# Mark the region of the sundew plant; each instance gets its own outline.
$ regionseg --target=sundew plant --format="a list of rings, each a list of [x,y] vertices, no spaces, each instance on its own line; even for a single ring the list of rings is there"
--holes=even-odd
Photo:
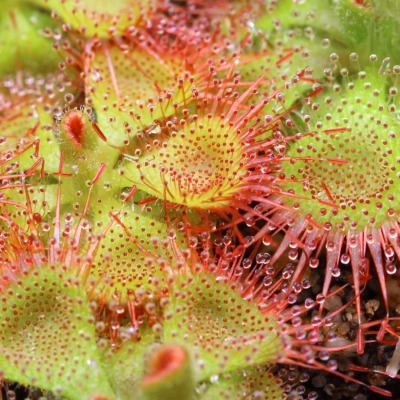
[[[0,0],[0,400],[251,400],[379,399],[400,397],[400,199],[399,91],[400,81],[400,3],[396,0],[115,0]]]

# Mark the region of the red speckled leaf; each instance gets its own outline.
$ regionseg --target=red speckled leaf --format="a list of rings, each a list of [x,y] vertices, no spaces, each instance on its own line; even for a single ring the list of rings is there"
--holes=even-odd
[[[54,11],[74,28],[81,30],[88,36],[108,37],[115,33],[121,34],[126,29],[136,24],[140,18],[147,14],[152,7],[153,0],[129,0],[107,1],[85,0],[30,0],[40,6],[46,7]]]
[[[101,365],[96,345],[94,328],[88,302],[78,280],[71,278],[67,273],[46,266],[39,269],[34,269],[4,289],[0,296],[0,367],[6,378],[25,385],[32,385],[55,393],[67,399],[78,400],[90,399],[95,395],[101,395],[112,400],[113,396]]]
[[[200,380],[213,375],[242,368],[252,364],[274,362],[277,358],[277,353],[283,350],[283,345],[280,338],[280,328],[274,317],[267,314],[262,314],[257,305],[241,298],[238,291],[208,274],[203,273],[185,280],[177,280],[174,285],[170,303],[165,311],[164,338],[166,342],[183,344],[190,350],[195,363],[195,369]]]

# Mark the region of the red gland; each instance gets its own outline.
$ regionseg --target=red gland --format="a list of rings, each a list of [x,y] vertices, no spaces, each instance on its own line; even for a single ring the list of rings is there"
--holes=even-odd
[[[73,110],[65,115],[64,119],[63,124],[64,129],[67,135],[75,145],[77,145],[80,149],[82,146],[83,138],[85,130],[86,121],[84,116],[80,111]]]
[[[91,397],[90,400],[110,400],[110,397],[102,395],[95,395]]]
[[[34,213],[32,216],[33,220],[37,223],[41,223],[42,221],[42,216],[38,213]]]
[[[156,351],[152,356],[149,361],[149,368],[148,373],[143,379],[142,384],[146,386],[163,380],[172,375],[177,371],[182,368],[182,366],[186,361],[188,357],[187,351],[179,346],[169,345],[161,348]]]

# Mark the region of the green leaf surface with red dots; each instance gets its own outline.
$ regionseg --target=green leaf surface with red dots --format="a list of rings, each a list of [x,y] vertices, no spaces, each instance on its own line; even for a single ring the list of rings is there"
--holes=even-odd
[[[173,286],[171,300],[165,310],[164,335],[164,341],[172,343],[177,343],[187,347],[194,361],[196,373],[199,380],[207,378],[224,372],[237,370],[249,365],[276,361],[279,352],[283,350],[283,345],[280,338],[280,328],[273,316],[261,312],[256,304],[251,303],[240,297],[238,290],[227,283],[221,283],[219,279],[207,273],[202,273],[189,278],[177,279]]]
[[[110,37],[115,34],[121,34],[128,28],[135,25],[141,17],[148,13],[152,6],[153,0],[122,0],[113,2],[109,1],[83,0],[30,0],[31,2],[43,7],[50,9],[56,15],[60,17],[68,23],[75,29],[79,30],[87,36],[94,36],[103,38]]]
[[[267,367],[263,366],[254,367],[223,374],[212,377],[207,385],[204,385],[199,389],[200,393],[199,400],[229,399],[232,400],[253,399],[262,400],[280,400],[285,398],[282,387],[282,383],[271,373]]]
[[[67,399],[76,400],[90,399],[95,395],[100,395],[110,399],[114,398],[110,387],[102,367],[96,344],[94,327],[88,301],[79,281],[58,267],[43,266],[39,269],[32,269],[6,287],[0,295],[1,312],[0,349],[0,365],[5,378],[26,385],[32,385],[50,391]]]
[[[152,127],[155,121],[173,115],[177,106],[186,105],[192,101],[191,82],[187,79],[179,78],[185,74],[185,57],[170,53],[160,45],[161,50],[156,48],[129,44],[125,44],[126,49],[122,50],[117,46],[106,43],[93,51],[93,57],[87,67],[86,72],[88,76],[88,97],[86,101],[97,110],[97,122],[109,143],[115,146],[125,146],[129,143],[135,143],[134,139],[137,135],[141,136],[143,131]]]

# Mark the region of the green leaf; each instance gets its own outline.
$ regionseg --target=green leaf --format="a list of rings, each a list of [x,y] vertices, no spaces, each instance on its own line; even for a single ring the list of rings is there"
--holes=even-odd
[[[0,71],[0,78],[8,74],[15,74],[16,69],[19,71],[24,70],[33,73],[44,73],[57,70],[59,59],[57,52],[53,48],[52,40],[46,38],[42,31],[45,28],[53,28],[55,24],[48,13],[28,5],[22,5],[7,1],[4,6],[2,2],[2,8],[0,14],[0,52],[1,56]]]
[[[115,291],[120,292],[125,302],[128,289],[134,292],[146,292],[150,290],[156,293],[167,290],[167,283],[170,277],[178,273],[179,266],[174,252],[170,244],[170,240],[167,236],[169,227],[166,223],[153,216],[149,216],[139,210],[131,211],[123,210],[120,214],[114,213],[115,222],[103,239],[97,254],[94,266],[90,272],[89,278],[97,282],[95,292],[103,298],[107,298]],[[176,234],[171,231],[177,243],[183,244],[183,234]],[[134,207],[140,208],[136,204]]]
[[[223,208],[231,203],[233,198],[240,190],[247,172],[245,161],[246,156],[243,141],[230,124],[223,125],[219,117],[205,115],[195,116],[191,115],[184,120],[185,126],[172,133],[171,138],[160,135],[160,139],[146,146],[146,151],[141,158],[133,158],[126,163],[127,176],[141,189],[161,199],[199,209],[210,209]]]
[[[58,171],[59,159],[59,151],[58,144],[53,134],[52,130],[53,118],[51,114],[45,111],[42,105],[20,99],[20,103],[4,111],[0,117],[0,124],[1,134],[6,140],[6,145],[10,150],[18,146],[18,150],[22,154],[18,157],[19,169],[27,171],[37,159],[41,157],[45,159],[46,172],[54,172]],[[33,145],[35,140],[39,141],[37,145]]]
[[[145,360],[157,344],[156,337],[152,331],[143,329],[140,333],[140,341],[129,340],[123,343],[119,348],[109,349],[105,352],[103,359],[104,368],[107,372],[107,375],[111,385],[119,400],[127,400],[140,399],[141,395],[139,387],[140,381],[143,375]],[[126,327],[129,330],[134,328]]]
[[[136,24],[140,18],[149,12],[153,5],[154,0],[130,0],[108,1],[86,0],[67,0],[63,1],[57,0],[28,0],[31,2],[56,12],[65,22],[70,24],[75,29],[83,29],[83,31],[88,37],[95,36],[104,38],[116,34],[122,34],[124,30]]]
[[[1,307],[0,314],[0,365],[6,379],[25,385],[32,385],[72,400],[85,400],[97,395],[112,399],[114,397],[101,363],[96,344],[94,324],[86,295],[78,280],[60,268],[42,264],[41,268],[34,268],[24,273],[8,286],[3,288],[0,298]]]
[[[226,283],[220,283],[221,278],[217,278],[207,273],[195,274],[192,278],[182,278],[175,281],[171,290],[170,302],[164,313],[164,341],[170,343],[176,343],[186,347],[195,361],[195,369],[197,380],[203,379],[229,371],[233,371],[253,364],[268,363],[276,361],[278,353],[284,349],[280,337],[280,327],[273,317],[260,311],[257,305],[241,298],[238,290]]]
[[[161,50],[136,46],[131,46],[123,51],[118,47],[105,44],[94,51],[94,57],[91,61],[87,72],[90,98],[90,103],[96,111],[98,124],[106,136],[109,143],[115,146],[126,146],[126,141],[132,140],[145,129],[149,127],[157,120],[173,114],[175,110],[174,103],[181,105],[184,98],[187,104],[192,95],[190,90],[191,84],[184,80],[183,87],[178,87],[177,79],[184,74],[185,60],[176,54],[170,54],[160,45]]]
[[[298,213],[311,216],[313,220],[321,226],[329,222],[334,227],[343,226],[344,232],[351,228],[360,231],[380,226],[386,222],[397,218],[389,211],[398,209],[398,199],[389,195],[398,191],[398,164],[396,160],[400,153],[397,136],[399,125],[398,112],[388,104],[388,99],[396,101],[398,89],[394,88],[388,89],[386,77],[377,71],[379,65],[375,65],[368,73],[362,72],[360,76],[345,86],[327,89],[324,93],[317,97],[311,106],[304,109],[303,113],[309,115],[310,121],[304,131],[313,133],[307,134],[292,144],[286,155],[294,159],[304,157],[293,163],[282,163],[282,172],[293,181],[281,184],[284,190],[292,190],[299,198],[287,198],[284,203],[289,207],[295,202],[299,204]],[[326,206],[327,203],[336,204],[337,208]],[[313,108],[314,103],[322,106]]]
[[[262,366],[259,366],[222,374],[219,376],[215,376],[208,382],[203,382],[199,389],[199,400],[212,400],[221,399],[240,400],[244,399],[265,400],[281,400],[284,396],[281,382],[270,372],[268,367]]]

